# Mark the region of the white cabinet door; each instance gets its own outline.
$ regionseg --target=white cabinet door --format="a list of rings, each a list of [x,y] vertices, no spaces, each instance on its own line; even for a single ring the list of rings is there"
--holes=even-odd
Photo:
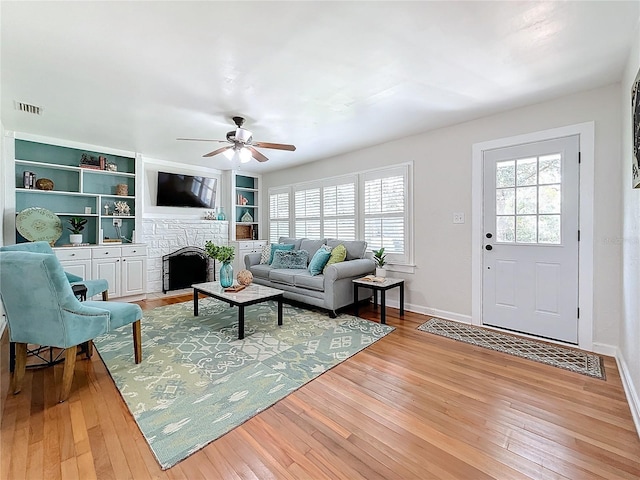
[[[65,271],[78,276],[85,280],[89,280],[92,278],[91,259],[91,250],[87,248],[74,248],[67,247],[54,249],[54,252],[59,260]]]
[[[92,278],[91,265],[91,260],[76,260],[74,261],[66,261],[60,262],[65,272],[71,273],[80,277],[84,280],[89,280]]]
[[[144,294],[146,289],[146,272],[147,256],[139,256],[135,257],[122,257],[122,275],[121,296]]]
[[[109,287],[108,294],[110,298],[116,298],[121,296],[121,261],[120,257],[114,258],[103,258],[93,259],[92,266],[93,279],[104,279],[108,281]]]

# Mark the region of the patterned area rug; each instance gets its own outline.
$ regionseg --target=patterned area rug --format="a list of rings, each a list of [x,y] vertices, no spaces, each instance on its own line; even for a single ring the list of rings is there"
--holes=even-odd
[[[327,314],[283,305],[283,327],[277,327],[277,304],[271,301],[245,308],[245,339],[238,340],[237,309],[209,297],[200,301],[200,315],[194,318],[192,301],[145,311],[142,322],[143,360],[140,365],[134,365],[131,332],[127,326],[99,337],[94,342],[122,396],[163,469],[167,469],[270,406],[313,379],[390,333],[395,328],[345,315],[332,320]]]
[[[601,357],[597,355],[572,349],[517,337],[513,335],[504,334],[491,330],[436,318],[432,318],[417,328],[422,331],[435,334],[478,346],[528,359],[604,380],[605,372]]]

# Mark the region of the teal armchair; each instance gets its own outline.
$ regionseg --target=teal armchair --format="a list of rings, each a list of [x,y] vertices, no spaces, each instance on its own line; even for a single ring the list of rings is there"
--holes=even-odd
[[[80,284],[83,285],[87,288],[86,297],[91,298],[98,294],[102,294],[102,299],[107,302],[108,298],[108,283],[106,279],[85,280],[78,276],[68,272],[64,272],[71,286]],[[51,254],[55,254],[49,243],[45,241],[40,241],[36,242],[28,242],[0,247],[0,251],[23,251],[35,253]]]
[[[143,312],[138,305],[119,302],[89,301],[79,302],[57,257],[53,254],[37,253],[22,251],[0,251],[0,297],[4,306],[9,328],[10,341],[16,344],[16,363],[12,378],[12,387],[14,394],[20,392],[26,366],[27,344],[34,344],[65,349],[65,361],[59,401],[64,402],[69,396],[75,365],[78,345],[87,342],[104,333],[128,324],[133,324],[134,363],[140,363],[142,358],[140,321]]]

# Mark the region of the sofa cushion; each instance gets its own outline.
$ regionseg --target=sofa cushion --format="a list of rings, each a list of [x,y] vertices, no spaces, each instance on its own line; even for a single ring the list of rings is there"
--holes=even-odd
[[[295,287],[294,275],[305,272],[308,273],[305,267],[304,269],[271,269],[269,276],[269,280],[275,283],[281,283],[288,284]]]
[[[303,239],[300,245],[300,249],[306,250],[309,255],[309,259],[312,259],[316,252],[321,247],[326,244],[326,239],[313,240],[309,239]]]
[[[307,267],[308,255],[307,250],[293,250],[291,251],[279,250],[274,251],[274,257],[271,266],[275,269],[298,269]]]
[[[357,259],[364,258],[366,252],[367,242],[360,240],[351,240],[327,239],[327,245],[334,248],[340,244],[343,244],[345,247],[347,252],[346,256],[346,260],[352,260]]]
[[[271,248],[270,244],[265,244],[267,245],[262,246],[260,262],[258,263],[263,264],[269,264],[269,260],[271,255]]]
[[[318,249],[309,263],[308,270],[311,275],[316,275],[321,274],[323,270],[331,255],[331,251],[329,247],[325,245]]]
[[[273,261],[275,251],[280,250],[289,251],[294,249],[294,244],[271,244],[270,249],[270,256],[269,263],[270,265]]]
[[[301,242],[305,239],[304,238],[300,239],[298,239],[287,237],[279,237],[279,243],[282,244],[292,244],[294,245],[294,249],[296,250],[300,249]]]
[[[257,264],[259,265],[255,265],[251,266],[250,271],[254,276],[254,277],[258,278],[269,279],[269,272],[273,269],[270,265],[266,264]]]
[[[305,272],[297,273],[294,277],[295,286],[302,288],[318,291],[324,291],[324,275],[312,275],[307,271],[303,271]]]
[[[330,258],[325,266],[323,270],[328,266],[332,264],[339,263],[345,260],[347,252],[344,244],[340,244],[336,246],[331,250]]]

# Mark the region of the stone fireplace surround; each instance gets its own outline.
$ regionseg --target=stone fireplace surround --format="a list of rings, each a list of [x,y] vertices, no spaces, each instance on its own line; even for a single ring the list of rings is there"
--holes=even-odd
[[[196,246],[204,249],[206,240],[210,240],[217,244],[228,244],[228,221],[208,220],[159,216],[154,215],[150,218],[143,218],[142,223],[143,230],[142,238],[136,238],[139,242],[147,245],[148,258],[147,277],[147,293],[161,293],[163,285],[162,272],[162,257],[184,247]],[[215,261],[217,270],[219,265]]]

